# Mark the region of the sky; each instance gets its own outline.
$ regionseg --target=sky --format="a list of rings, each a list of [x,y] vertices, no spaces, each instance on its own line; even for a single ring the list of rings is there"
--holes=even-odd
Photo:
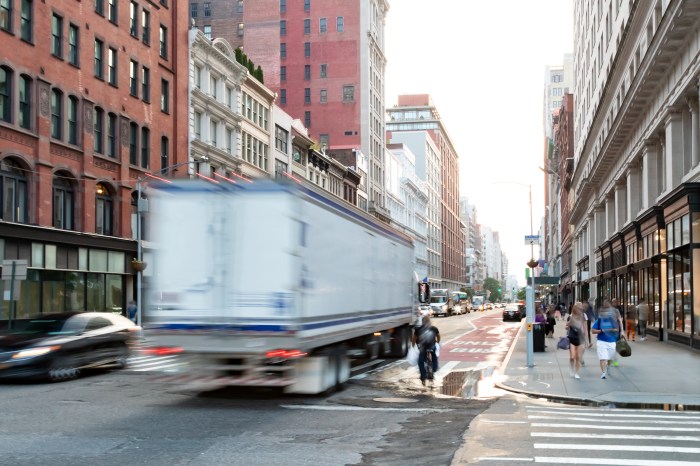
[[[544,148],[543,102],[545,66],[562,64],[564,54],[573,52],[573,0],[391,0],[386,22],[386,106],[393,107],[401,94],[430,94],[453,142],[460,160],[460,196],[466,196],[477,209],[477,221],[498,232],[502,249],[509,261],[509,273],[516,276],[520,286],[525,286],[525,265],[532,256],[530,247],[525,245],[525,236],[531,233],[529,193],[532,188],[533,232],[538,234],[544,211],[544,174],[537,168],[543,166]],[[534,247],[534,256],[539,256],[539,248]]]

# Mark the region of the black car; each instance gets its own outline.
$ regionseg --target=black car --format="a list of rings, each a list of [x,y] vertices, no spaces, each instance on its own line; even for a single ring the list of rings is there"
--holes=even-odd
[[[513,320],[514,321],[520,321],[525,315],[525,307],[521,305],[517,304],[507,304],[503,312],[503,321]]]
[[[122,368],[127,364],[127,360],[141,333],[141,328],[128,319],[118,314],[99,312],[67,312],[65,313],[47,314],[23,323],[18,321],[16,330],[0,337],[0,378],[46,378],[52,381],[68,380],[78,377],[83,369],[112,365]]]

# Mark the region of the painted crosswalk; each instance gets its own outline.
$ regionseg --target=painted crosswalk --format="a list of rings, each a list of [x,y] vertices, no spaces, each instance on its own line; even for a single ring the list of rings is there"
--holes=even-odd
[[[527,414],[535,453],[533,461],[538,463],[632,465],[648,466],[675,465],[683,466],[700,465],[700,413],[641,410],[621,410],[600,408],[527,406]]]
[[[528,463],[563,464],[658,466],[700,466],[700,412],[619,409],[587,407],[528,405],[525,409],[523,423],[529,427],[522,430],[530,437],[528,452],[533,456],[524,456],[520,450],[511,456],[497,455],[479,458],[479,463],[524,464]]]
[[[127,366],[125,370],[128,372],[151,372],[149,371],[166,372],[173,371],[182,365],[182,363],[177,356],[155,356],[139,354],[137,354],[129,358]]]

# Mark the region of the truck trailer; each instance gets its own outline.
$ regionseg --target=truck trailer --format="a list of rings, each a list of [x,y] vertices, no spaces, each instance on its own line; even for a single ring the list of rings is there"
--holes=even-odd
[[[350,204],[316,188],[292,181],[263,180],[222,185],[198,180],[179,180],[154,186],[149,197],[154,246],[153,263],[144,315],[144,334],[156,354],[180,354],[179,370],[160,379],[185,390],[205,390],[228,386],[276,387],[286,393],[316,394],[337,388],[350,377],[350,358],[405,357],[417,312],[412,239]]]

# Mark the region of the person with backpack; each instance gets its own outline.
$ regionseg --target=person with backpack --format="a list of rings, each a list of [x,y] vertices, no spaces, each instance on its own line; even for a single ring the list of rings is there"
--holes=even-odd
[[[570,375],[576,379],[580,379],[579,373],[582,363],[583,353],[589,342],[587,334],[587,327],[583,303],[577,302],[573,307],[566,326],[568,341],[569,339],[570,365]]]
[[[600,311],[597,319],[591,328],[591,332],[597,335],[597,352],[602,373],[600,379],[607,379],[608,373],[611,363],[616,357],[616,343],[619,338],[621,326],[618,317],[619,315],[613,307],[610,301],[606,299]]]
[[[435,345],[440,342],[440,336],[438,328],[431,324],[430,317],[426,315],[423,318],[421,325],[415,329],[412,341],[414,345],[418,345],[419,352],[418,365],[420,373],[420,379],[423,386],[428,377],[426,372],[425,363],[427,359],[427,355],[428,351],[432,351],[432,368],[434,374],[438,369],[438,358],[435,352]]]

